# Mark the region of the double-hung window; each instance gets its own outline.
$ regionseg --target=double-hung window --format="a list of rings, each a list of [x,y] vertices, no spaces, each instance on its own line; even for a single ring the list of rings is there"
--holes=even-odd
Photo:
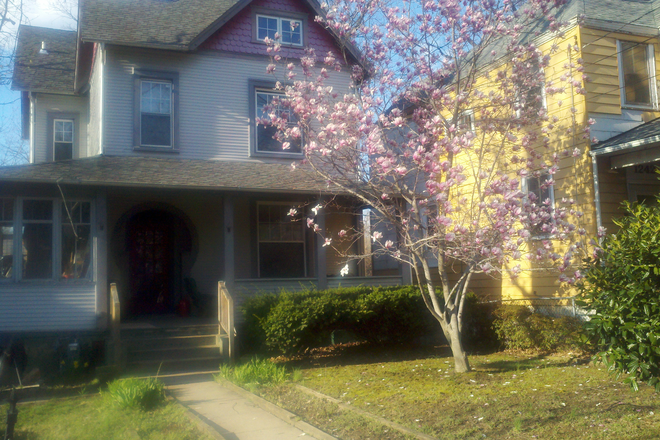
[[[53,119],[53,152],[55,161],[71,159],[73,158],[74,141],[74,119]]]
[[[300,157],[302,153],[302,145],[303,139],[302,134],[295,138],[291,137],[287,138],[277,136],[278,128],[270,122],[272,114],[285,119],[290,128],[298,124],[294,114],[286,105],[286,95],[271,88],[259,86],[259,83],[251,82],[251,103],[250,108],[252,121],[251,126],[251,155],[261,156]]]
[[[515,88],[515,101],[514,106],[516,118],[531,117],[537,114],[541,111],[547,109],[545,86],[544,71],[539,57],[533,57],[528,60],[527,65],[521,66],[529,70],[521,73],[522,78],[519,80]]]
[[[617,41],[617,48],[619,64],[619,76],[621,92],[621,102],[623,106],[646,108],[655,108],[656,104],[655,67],[653,45],[649,44],[644,44],[628,41]]]
[[[528,214],[528,227],[533,238],[546,238],[550,236],[554,225],[553,215],[555,202],[554,195],[554,186],[549,184],[550,176],[548,173],[541,173],[525,177],[522,182],[523,186],[523,191],[526,195],[527,202],[531,208]]]
[[[150,72],[136,71],[135,101],[136,105],[135,114],[135,148],[140,149],[149,149],[160,151],[175,150],[177,146],[177,99],[178,77],[177,73]]]
[[[306,276],[306,253],[304,223],[300,215],[293,216],[289,215],[291,203],[259,203],[257,207],[258,212],[259,276],[263,278],[297,278]]]
[[[291,18],[274,16],[261,14],[256,14],[255,24],[256,32],[256,39],[263,42],[267,39],[278,42],[282,44],[294,46],[303,46],[303,20]]]
[[[21,198],[14,199],[0,198],[0,226],[2,230],[2,259],[0,263],[0,279],[29,280],[68,279],[85,279],[89,277],[91,261],[91,228],[92,220],[91,201],[68,201],[64,204],[61,200],[53,199]]]

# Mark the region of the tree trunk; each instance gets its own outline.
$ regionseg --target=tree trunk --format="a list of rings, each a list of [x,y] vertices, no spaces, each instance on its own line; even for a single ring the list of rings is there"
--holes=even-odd
[[[449,325],[449,342],[455,362],[455,372],[460,373],[467,372],[471,370],[466,353],[462,345],[460,327],[456,313],[452,313]]]

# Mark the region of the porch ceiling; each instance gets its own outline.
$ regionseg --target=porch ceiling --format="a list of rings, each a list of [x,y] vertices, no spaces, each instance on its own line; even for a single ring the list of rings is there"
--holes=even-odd
[[[119,187],[141,187],[270,192],[309,193],[338,193],[304,167],[300,166],[294,169],[289,165],[274,163],[246,162],[234,162],[207,160],[194,160],[146,157],[124,157],[97,156],[93,157],[63,161],[4,167],[0,167],[0,182],[53,183]]]

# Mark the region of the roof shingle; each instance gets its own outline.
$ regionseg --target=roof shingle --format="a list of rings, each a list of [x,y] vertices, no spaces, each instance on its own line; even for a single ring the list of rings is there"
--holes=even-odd
[[[73,94],[76,56],[77,35],[75,31],[70,31],[22,25],[19,30],[12,84],[12,89],[17,90],[43,91],[53,93]],[[43,41],[47,53],[40,53]]]
[[[0,167],[0,182],[52,183],[77,184],[99,186],[120,186],[217,190],[310,193],[329,192],[327,184],[300,166],[294,170],[290,165],[256,162],[233,162],[177,159],[134,156],[130,157],[95,156],[89,158],[5,167]]]

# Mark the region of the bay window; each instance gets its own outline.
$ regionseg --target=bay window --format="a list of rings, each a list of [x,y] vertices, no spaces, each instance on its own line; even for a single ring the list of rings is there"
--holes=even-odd
[[[91,259],[91,203],[87,201],[69,201],[65,203],[55,199],[19,198],[15,199],[3,198],[0,201],[0,225],[2,229],[2,258],[0,266],[0,278],[17,280],[78,279],[88,278]]]

